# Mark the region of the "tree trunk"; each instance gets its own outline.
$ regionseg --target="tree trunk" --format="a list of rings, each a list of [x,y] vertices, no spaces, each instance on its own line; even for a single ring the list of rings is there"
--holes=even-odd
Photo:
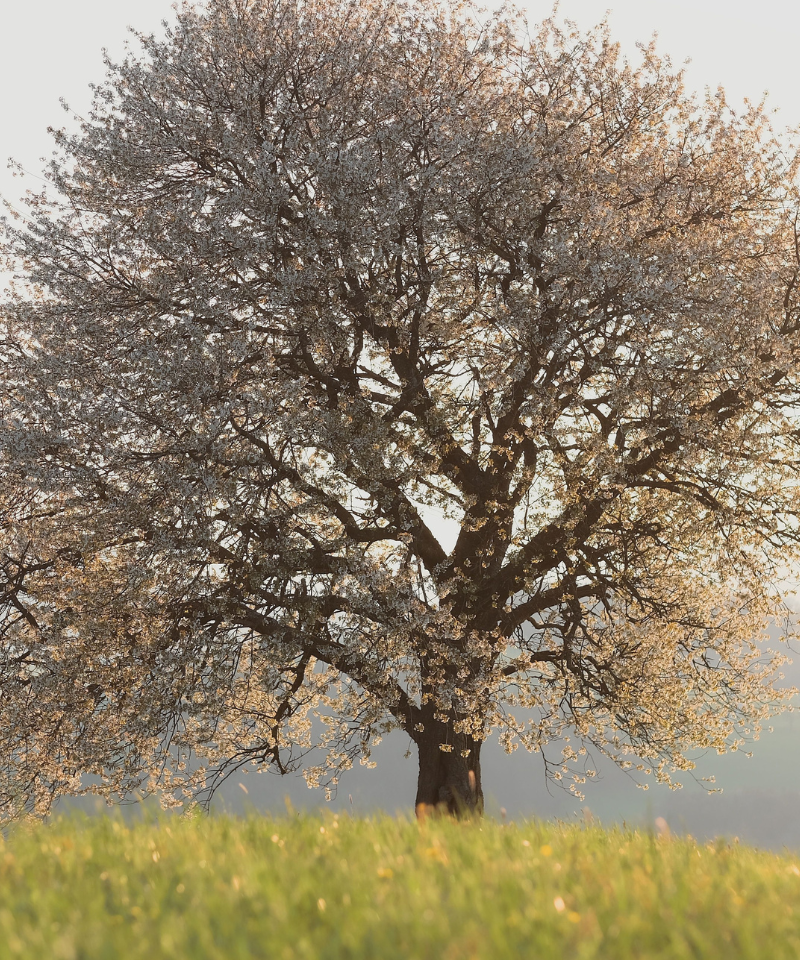
[[[417,816],[421,818],[433,813],[446,813],[458,817],[480,815],[483,811],[483,796],[481,783],[480,760],[481,741],[454,732],[450,723],[429,722],[417,741],[419,753],[419,772],[416,805]],[[443,751],[441,745],[451,748]]]

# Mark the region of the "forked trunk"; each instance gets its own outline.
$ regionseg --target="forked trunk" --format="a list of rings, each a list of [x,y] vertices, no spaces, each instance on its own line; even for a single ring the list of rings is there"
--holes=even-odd
[[[451,724],[437,722],[426,726],[418,741],[419,757],[419,772],[416,805],[417,816],[421,818],[434,813],[447,813],[457,817],[480,815],[483,811],[483,795],[481,783],[480,758],[481,742],[463,734],[454,734]]]

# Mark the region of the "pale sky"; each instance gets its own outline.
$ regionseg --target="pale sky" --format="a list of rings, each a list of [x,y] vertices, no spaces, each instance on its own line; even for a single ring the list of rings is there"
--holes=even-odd
[[[33,173],[40,173],[51,148],[46,131],[47,125],[62,126],[66,119],[58,100],[63,97],[77,112],[87,109],[90,99],[88,85],[103,78],[101,50],[105,45],[114,57],[121,54],[129,25],[146,32],[159,29],[161,19],[173,17],[170,0],[14,0],[0,1],[0,195],[14,202],[25,189],[5,168],[5,160],[12,155]],[[659,48],[679,64],[690,58],[688,82],[697,89],[723,84],[734,104],[746,96],[756,100],[769,89],[770,103],[779,109],[778,126],[800,125],[800,93],[797,76],[797,41],[800,36],[800,5],[783,0],[762,0],[758,3],[727,0],[562,0],[558,14],[586,27],[597,22],[610,10],[612,34],[632,54],[637,41],[647,41],[655,31],[659,34]],[[534,23],[552,11],[552,0],[529,0],[523,4]]]

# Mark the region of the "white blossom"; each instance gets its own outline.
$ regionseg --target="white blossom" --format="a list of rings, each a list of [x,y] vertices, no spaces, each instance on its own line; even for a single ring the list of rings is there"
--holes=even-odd
[[[781,657],[763,645],[766,625],[784,610],[776,579],[797,558],[798,244],[795,146],[773,133],[760,107],[735,117],[718,95],[696,101],[651,46],[636,65],[623,60],[603,28],[584,36],[549,21],[533,32],[512,12],[485,19],[468,5],[394,0],[211,0],[203,11],[181,5],[175,26],[109,70],[78,133],[59,132],[46,194],[31,194],[24,218],[6,223],[2,250],[17,279],[0,310],[0,801],[6,814],[46,810],[55,795],[79,788],[117,797],[134,788],[160,788],[165,804],[205,795],[244,763],[286,772],[319,747],[308,783],[332,785],[391,728],[402,728],[420,750],[420,803],[480,806],[480,744],[495,731],[506,749],[543,750],[566,733],[577,742],[547,761],[553,777],[585,782],[587,744],[662,781],[689,767],[692,750],[740,747],[786,698],[773,687]],[[450,549],[429,517],[442,516],[458,533]]]

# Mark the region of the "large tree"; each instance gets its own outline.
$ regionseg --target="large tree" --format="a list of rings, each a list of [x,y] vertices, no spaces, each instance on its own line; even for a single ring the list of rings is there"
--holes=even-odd
[[[539,749],[572,730],[553,773],[582,779],[586,744],[666,780],[700,747],[734,748],[780,700],[762,632],[782,602],[774,581],[797,552],[800,320],[796,156],[757,106],[736,115],[719,92],[697,101],[651,46],[631,65],[601,28],[584,36],[548,21],[532,35],[515,14],[481,19],[471,8],[422,0],[210,0],[202,11],[185,5],[164,38],[141,37],[141,52],[113,65],[78,133],[59,132],[47,188],[5,229],[5,251],[17,278],[2,307],[0,793],[7,812],[38,808],[93,773],[94,789],[119,794],[145,782],[175,797],[209,790],[242,763],[287,771],[315,744],[321,760],[307,775],[330,783],[390,728],[403,729],[419,750],[418,804],[481,807],[480,746],[496,730],[505,745]]]

